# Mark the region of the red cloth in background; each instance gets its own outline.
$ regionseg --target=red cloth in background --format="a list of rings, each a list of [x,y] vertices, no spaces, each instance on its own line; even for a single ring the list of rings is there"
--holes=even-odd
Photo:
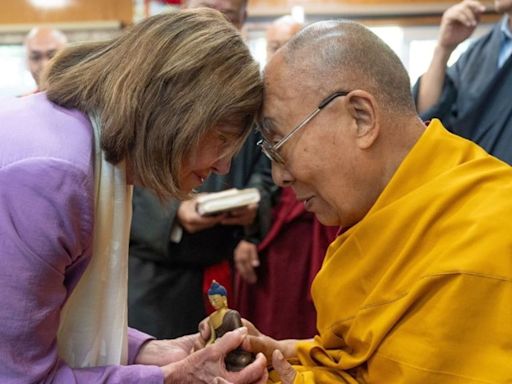
[[[297,201],[291,188],[284,188],[281,192],[280,200],[273,211],[273,223],[269,232],[258,248],[260,264],[257,270],[258,282],[252,285],[247,283],[237,274],[235,285],[235,302],[233,308],[237,309],[243,317],[253,322],[261,332],[277,339],[296,338],[312,338],[316,333],[316,312],[311,299],[310,292],[311,282],[321,266],[327,247],[336,236],[338,227],[326,227],[320,224],[312,213],[305,211],[303,203]]]

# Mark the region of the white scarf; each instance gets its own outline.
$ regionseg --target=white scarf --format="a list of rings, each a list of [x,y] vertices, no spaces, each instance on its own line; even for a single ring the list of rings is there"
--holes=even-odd
[[[93,249],[92,258],[86,270],[62,310],[57,340],[60,357],[74,368],[127,364],[128,356],[127,329],[127,299],[129,234],[131,218],[132,187],[126,184],[125,162],[114,165],[106,161],[100,146],[101,125],[98,116],[90,115],[95,137],[95,215]]]

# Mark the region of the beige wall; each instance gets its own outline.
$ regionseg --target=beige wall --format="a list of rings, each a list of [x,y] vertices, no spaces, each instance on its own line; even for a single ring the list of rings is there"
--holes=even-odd
[[[323,17],[331,15],[337,17],[349,17],[370,25],[388,24],[407,25],[438,25],[442,14],[448,7],[459,2],[459,0],[249,0],[249,15],[256,18],[270,18],[289,13],[294,5],[302,6],[306,15],[313,18],[317,15]],[[483,22],[493,22],[499,17],[490,12],[483,17]],[[493,0],[480,0],[492,9]]]

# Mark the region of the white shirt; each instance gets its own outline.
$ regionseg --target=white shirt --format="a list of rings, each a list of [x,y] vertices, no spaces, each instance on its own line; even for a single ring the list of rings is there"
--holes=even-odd
[[[498,58],[498,68],[501,68],[505,62],[509,57],[512,53],[512,32],[509,25],[509,17],[508,15],[502,19],[501,31],[503,32],[503,37]]]

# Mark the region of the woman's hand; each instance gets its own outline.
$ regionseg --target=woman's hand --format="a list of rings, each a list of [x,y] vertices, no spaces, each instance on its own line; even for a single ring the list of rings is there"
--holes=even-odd
[[[285,359],[296,358],[297,354],[296,347],[297,339],[276,340],[263,334],[249,321],[245,319],[241,320],[248,333],[241,345],[242,349],[251,352],[255,354],[262,353],[270,364],[275,350],[279,350],[283,354]],[[211,330],[208,325],[208,319],[206,318],[199,323],[199,337],[196,338],[194,344],[194,350],[203,349],[209,339]]]
[[[265,383],[268,377],[268,374],[266,369],[267,361],[263,354],[258,354],[254,362],[238,372],[231,372],[226,370],[224,360],[227,354],[241,345],[247,335],[247,329],[243,327],[227,333],[213,344],[207,346],[193,353],[181,361],[162,367],[164,374],[166,384],[177,383],[190,384],[210,383],[222,379],[230,383],[243,384],[254,384]]]
[[[135,360],[136,364],[164,366],[171,363],[181,361],[193,352],[194,346],[201,338],[199,334],[190,335],[170,340],[152,340],[145,343],[141,348]]]

